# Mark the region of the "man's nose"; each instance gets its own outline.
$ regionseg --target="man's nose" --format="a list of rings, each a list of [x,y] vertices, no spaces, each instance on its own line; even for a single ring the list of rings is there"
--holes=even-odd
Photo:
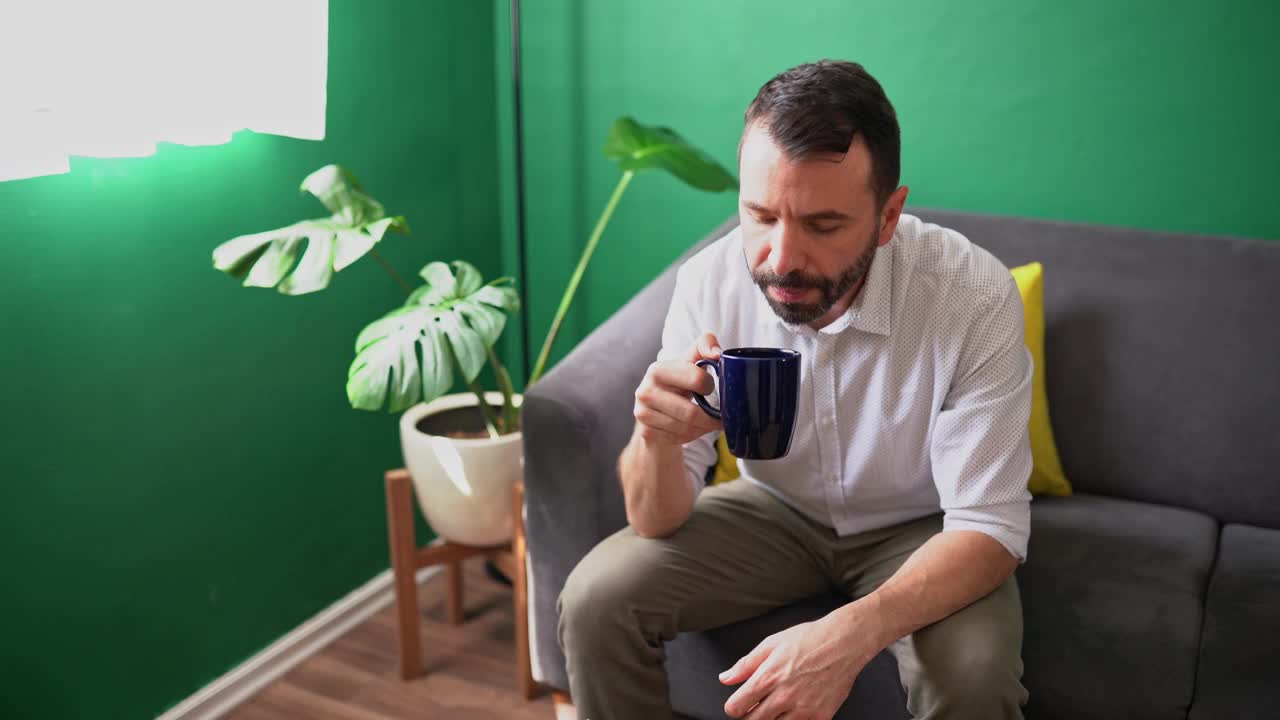
[[[792,225],[779,222],[775,226],[770,238],[770,251],[768,259],[772,271],[779,276],[785,276],[794,271],[803,269],[805,260],[801,247],[801,242],[796,228]]]

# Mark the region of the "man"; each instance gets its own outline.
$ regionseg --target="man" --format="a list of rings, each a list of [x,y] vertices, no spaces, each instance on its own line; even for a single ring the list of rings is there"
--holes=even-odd
[[[574,569],[560,598],[560,640],[567,657],[572,696],[583,720],[671,717],[663,646],[679,633],[723,626],[834,588],[851,601],[824,617],[769,636],[719,677],[736,688],[723,708],[733,718],[832,718],[866,663],[886,647],[895,658],[915,718],[1018,718],[1028,695],[1020,683],[1022,618],[1014,571],[1025,555],[1029,531],[1031,360],[1024,344],[1021,298],[1006,266],[954,232],[901,213],[909,190],[899,184],[899,126],[879,83],[855,63],[825,61],[789,69],[765,84],[747,110],[740,148],[740,226],[681,267],[659,355],[636,392],[634,435],[618,461],[629,526],[601,542]],[[803,356],[799,419],[789,456],[773,461],[739,461],[743,479],[702,489],[720,426],[689,401],[692,394],[713,392],[713,380],[693,363],[735,345],[796,348]]]

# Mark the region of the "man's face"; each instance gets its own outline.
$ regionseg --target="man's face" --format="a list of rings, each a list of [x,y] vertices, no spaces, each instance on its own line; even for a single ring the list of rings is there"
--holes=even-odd
[[[752,275],[775,313],[787,323],[827,325],[842,313],[870,267],[877,247],[887,243],[892,237],[907,189],[899,187],[880,210],[872,186],[872,157],[858,134],[843,157],[836,155],[818,156],[794,161],[786,157],[765,130],[754,124],[745,134],[740,153],[740,217],[746,260]]]

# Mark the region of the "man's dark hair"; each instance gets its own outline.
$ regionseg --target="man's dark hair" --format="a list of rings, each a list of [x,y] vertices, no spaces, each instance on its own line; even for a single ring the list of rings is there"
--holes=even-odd
[[[877,203],[880,207],[898,186],[900,169],[900,131],[895,112],[882,87],[860,64],[846,61],[823,60],[797,66],[779,74],[764,84],[745,112],[745,130],[758,123],[767,132],[788,158],[795,160],[826,153],[845,154],[856,133],[861,134],[872,158],[872,181]]]

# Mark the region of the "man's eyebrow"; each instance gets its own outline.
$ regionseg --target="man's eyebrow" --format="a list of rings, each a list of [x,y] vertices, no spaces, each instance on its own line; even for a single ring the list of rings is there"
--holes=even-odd
[[[826,209],[818,211],[800,216],[801,221],[811,222],[825,220],[834,220],[845,221],[852,220],[852,216],[834,209]],[[773,214],[772,210],[753,202],[747,202],[743,205],[753,212],[769,214]]]
[[[803,215],[802,214],[801,219],[808,222],[823,220],[838,220],[845,221],[853,219],[850,215],[833,209],[827,209],[820,211]]]

